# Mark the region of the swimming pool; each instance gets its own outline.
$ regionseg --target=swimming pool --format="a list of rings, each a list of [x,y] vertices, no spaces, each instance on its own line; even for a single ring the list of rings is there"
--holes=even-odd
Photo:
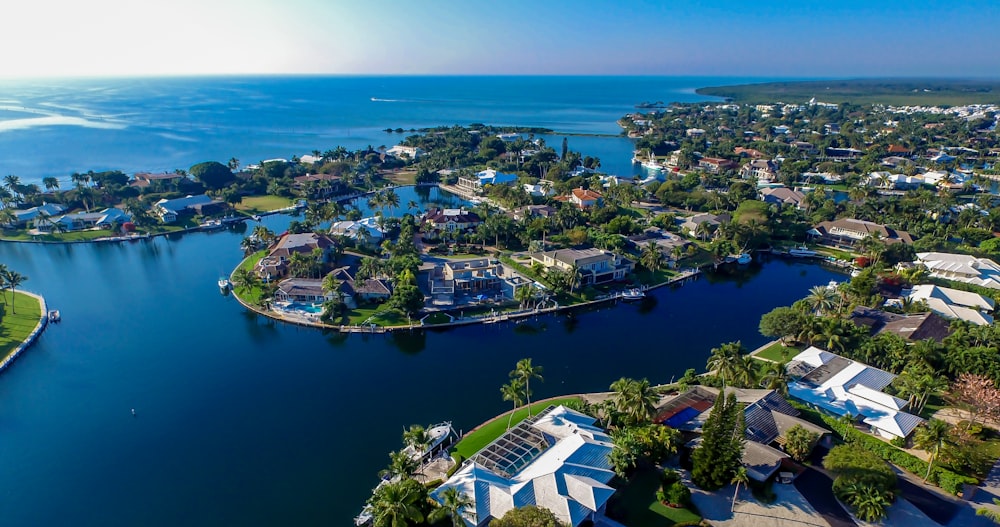
[[[294,303],[290,303],[286,309],[286,310],[291,311],[297,311],[314,314],[318,314],[322,313],[323,309],[321,304],[314,304]]]

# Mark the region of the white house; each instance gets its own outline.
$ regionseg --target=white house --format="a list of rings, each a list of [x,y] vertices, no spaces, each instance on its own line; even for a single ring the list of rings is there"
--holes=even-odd
[[[402,145],[397,145],[388,149],[386,153],[394,157],[401,158],[417,159],[426,153],[422,148]]]
[[[787,367],[790,375],[797,380],[788,384],[789,396],[837,416],[849,415],[870,426],[873,434],[889,439],[909,436],[915,428],[923,422],[922,418],[905,412],[907,401],[886,394],[881,391],[896,378],[893,374],[811,346],[792,358]]]
[[[344,236],[353,240],[357,243],[376,246],[382,241],[384,234],[382,228],[378,223],[376,217],[369,217],[354,221],[339,221],[332,224],[330,228],[330,234]]]
[[[992,325],[994,318],[989,314],[996,308],[993,300],[975,293],[937,286],[930,284],[915,285],[910,291],[903,290],[903,295],[910,300],[915,302],[920,301],[925,302],[932,311],[946,318],[963,320],[978,325]]]
[[[515,183],[519,177],[515,174],[507,174],[491,169],[487,169],[477,173],[474,177],[459,177],[457,184],[458,187],[465,190],[478,193],[484,189],[486,185],[497,185]]]
[[[531,504],[551,510],[562,524],[575,527],[588,520],[593,521],[603,515],[608,500],[616,491],[607,484],[614,476],[610,455],[614,447],[611,438],[595,425],[596,419],[564,407],[550,407],[537,416],[524,421],[478,452],[450,478],[430,494],[431,498],[441,502],[445,489],[454,488],[473,502],[462,514],[467,526],[484,526],[515,508]]]
[[[1000,264],[986,258],[979,258],[967,255],[935,252],[917,253],[917,262],[924,265],[928,269],[930,276],[968,283],[994,289],[1000,289]]]

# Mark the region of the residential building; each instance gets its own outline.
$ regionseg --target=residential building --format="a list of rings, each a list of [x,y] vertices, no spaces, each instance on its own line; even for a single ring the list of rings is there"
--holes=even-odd
[[[925,302],[932,311],[943,317],[950,319],[958,319],[978,325],[987,325],[992,324],[994,320],[991,314],[995,308],[995,302],[991,299],[975,293],[937,286],[930,284],[915,285],[909,290],[904,290],[902,296],[913,302]]]
[[[268,281],[283,276],[287,271],[287,267],[293,253],[311,255],[316,248],[322,251],[324,261],[328,261],[336,245],[327,235],[310,232],[297,234],[286,234],[279,239],[266,257],[260,260],[256,265],[254,270],[258,277]]]
[[[888,244],[897,243],[912,244],[913,240],[907,232],[893,229],[884,225],[852,218],[844,218],[832,221],[825,221],[817,225],[808,231],[809,235],[820,239],[824,244],[853,246],[857,242],[870,236],[874,236],[884,243]]]
[[[767,203],[782,206],[791,206],[797,209],[805,209],[804,205],[805,195],[800,191],[796,189],[790,189],[786,187],[772,187],[770,188],[763,188],[758,191],[761,200]]]
[[[456,295],[482,295],[492,296],[498,294],[508,299],[516,299],[516,291],[522,287],[533,287],[533,282],[521,276],[512,269],[498,261],[487,258],[478,258],[474,259],[450,261],[438,264],[428,272],[428,286],[431,293],[431,300],[436,305],[454,305]]]
[[[924,420],[905,411],[908,402],[881,392],[896,378],[893,374],[811,346],[791,359],[787,367],[790,376],[795,380],[788,385],[789,395],[809,405],[836,416],[848,416],[869,426],[871,433],[887,439],[908,437]]]
[[[680,225],[682,232],[686,232],[689,236],[696,237],[702,234],[697,230],[702,223],[707,223],[715,228],[721,224],[730,220],[729,215],[715,215],[707,213],[699,213],[684,219]]]
[[[456,233],[470,231],[479,225],[482,221],[478,215],[463,208],[455,209],[435,209],[428,210],[423,217],[423,231],[426,238],[431,239],[437,239],[443,233]]]
[[[67,208],[61,204],[51,203],[43,203],[42,205],[25,209],[12,211],[14,215],[15,219],[11,225],[15,227],[25,227],[36,222],[36,220],[42,219],[47,220],[64,212]],[[43,224],[48,221],[42,221]]]
[[[462,176],[458,178],[457,186],[461,189],[473,193],[478,193],[484,190],[487,185],[503,185],[515,183],[519,177],[515,174],[507,174],[491,169],[486,169],[475,174],[475,176]]]
[[[318,279],[298,278],[289,278],[280,281],[275,292],[275,298],[279,301],[287,302],[316,303],[325,301],[333,298],[334,292],[327,293],[323,291],[322,284],[322,280]]]
[[[192,183],[186,175],[174,173],[159,173],[155,174],[151,173],[140,172],[133,175],[133,179],[129,182],[129,186],[141,189],[149,189],[155,191],[159,190],[178,189]]]
[[[667,258],[673,259],[674,251],[677,249],[685,250],[691,243],[689,240],[668,231],[655,227],[648,227],[641,233],[627,238],[630,245],[640,251],[651,242],[654,243]]]
[[[935,252],[917,253],[917,263],[924,265],[929,271],[930,276],[972,284],[993,289],[1000,289],[1000,265],[992,260],[967,255]]]
[[[603,201],[603,197],[600,193],[593,190],[585,189],[580,187],[573,189],[569,197],[569,201],[581,209],[585,209],[601,205]]]
[[[561,524],[576,527],[587,521],[592,523],[603,515],[608,500],[615,492],[607,483],[615,476],[609,456],[614,447],[610,436],[595,425],[596,419],[560,406],[550,407],[539,414],[523,421],[473,456],[445,482],[431,493],[431,498],[441,502],[444,491],[453,487],[473,502],[461,512],[466,524],[477,527],[488,525],[494,519],[502,517],[510,510],[532,504],[552,511]]]
[[[531,259],[548,268],[554,268],[564,271],[569,271],[574,268],[578,269],[581,277],[580,282],[582,286],[620,280],[624,279],[634,268],[634,262],[628,259],[611,252],[595,248],[587,249],[562,249],[551,251],[531,254]]]
[[[395,145],[387,150],[386,154],[399,158],[406,158],[415,160],[426,154],[424,150],[418,147],[407,146],[403,145]]]
[[[554,195],[555,191],[547,180],[542,180],[537,184],[523,184],[523,188],[527,194],[533,197],[548,197]]]
[[[705,170],[711,173],[716,174],[729,170],[734,170],[738,167],[737,163],[724,158],[702,157],[698,162],[698,168]]]
[[[293,186],[305,195],[314,199],[325,199],[342,192],[345,188],[340,176],[329,174],[308,174],[301,176],[295,177],[293,181]]]
[[[554,217],[558,210],[549,205],[527,205],[518,208],[513,211],[513,218],[519,221],[529,219],[535,217],[541,217],[545,218]]]
[[[759,185],[772,183],[778,179],[778,164],[771,160],[756,159],[740,167],[739,174],[741,178],[749,180],[755,179]]]
[[[913,342],[929,339],[932,339],[939,343],[952,333],[949,321],[933,312],[906,315],[894,313],[862,306],[857,306],[851,314],[850,319],[856,326],[869,328],[869,334],[873,336],[882,333],[891,333]]]
[[[753,159],[760,159],[766,156],[764,153],[752,148],[736,147],[733,153],[742,157],[747,156]]]
[[[153,207],[153,212],[159,216],[162,222],[169,223],[176,221],[178,217],[184,214],[199,214],[203,215],[214,214],[225,210],[229,207],[225,202],[213,198],[204,194],[198,195],[189,195],[183,198],[169,199],[160,199]]]
[[[49,230],[52,223],[60,223],[65,230],[70,231],[94,228],[95,227],[102,229],[111,229],[116,223],[120,225],[130,221],[132,216],[118,208],[111,207],[98,212],[79,212],[68,214],[55,218],[49,218],[45,225],[38,225],[40,230]]]
[[[345,304],[352,309],[357,308],[359,304],[370,302],[383,302],[391,296],[391,291],[388,285],[382,280],[374,277],[359,281],[350,274],[346,266],[333,270],[334,277],[341,282],[339,290]]]
[[[371,247],[376,247],[380,244],[384,237],[384,232],[376,217],[367,217],[356,221],[346,220],[333,223],[330,228],[330,234],[344,236],[355,241],[356,244]]]

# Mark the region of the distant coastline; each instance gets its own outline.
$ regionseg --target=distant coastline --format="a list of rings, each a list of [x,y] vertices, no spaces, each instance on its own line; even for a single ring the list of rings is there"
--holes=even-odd
[[[1000,103],[1000,80],[966,79],[916,79],[870,78],[860,79],[790,81],[705,87],[694,90],[698,95],[720,97],[734,102],[745,103],[802,102],[814,98],[818,101],[836,103],[908,105],[917,106],[950,106],[970,104],[985,104]]]

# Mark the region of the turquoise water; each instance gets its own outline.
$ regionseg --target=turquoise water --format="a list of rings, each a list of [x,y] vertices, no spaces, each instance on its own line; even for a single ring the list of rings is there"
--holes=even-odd
[[[217,280],[240,261],[241,228],[119,244],[43,245],[0,243],[0,262],[30,277],[25,288],[42,293],[62,316],[12,368],[0,375],[0,504],[4,526],[193,526],[346,525],[358,511],[406,425],[451,420],[466,430],[507,408],[498,391],[517,359],[531,357],[546,369],[535,398],[603,389],[623,375],[665,383],[691,367],[702,369],[712,346],[739,338],[751,350],[766,340],[756,332],[760,314],[806,295],[809,288],[841,277],[821,267],[777,261],[650,293],[649,301],[510,324],[384,335],[343,335],[286,325],[254,315],[218,292]],[[427,79],[352,79],[334,98],[329,89],[336,79],[86,81],[72,89],[57,85],[16,92],[2,83],[3,97],[35,107],[51,101],[129,123],[124,130],[56,127],[0,132],[0,170],[25,176],[70,172],[70,168],[173,169],[206,158],[289,156],[346,137],[373,142],[384,126],[484,122],[533,124],[593,131],[614,130],[613,119],[636,102],[670,98],[687,86],[724,83],[728,80],[560,79],[491,81],[487,78]],[[585,141],[629,160],[627,139],[570,138],[570,145]],[[439,198],[436,191],[399,190],[422,204]],[[290,216],[271,216],[263,222],[278,233],[286,229]],[[404,98],[409,90],[412,102],[371,104],[370,97]]]

